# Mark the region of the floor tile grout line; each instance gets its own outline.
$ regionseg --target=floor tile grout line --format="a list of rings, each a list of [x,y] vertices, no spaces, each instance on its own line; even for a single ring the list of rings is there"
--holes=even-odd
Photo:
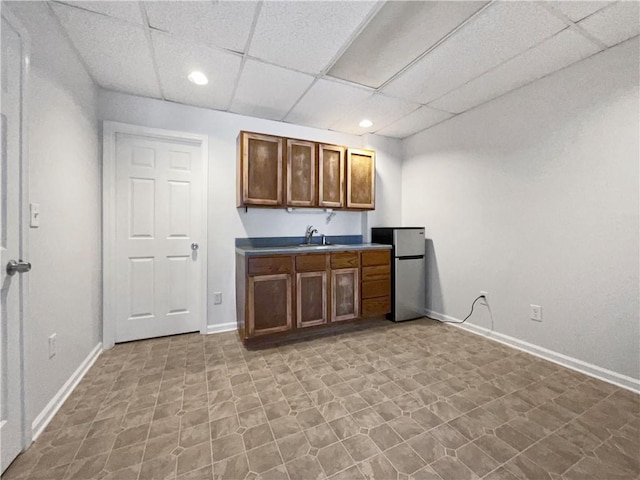
[[[216,480],[215,479],[215,473],[213,453],[213,434],[211,426],[212,421],[210,416],[209,391],[209,378],[206,372],[207,359],[206,354],[206,343],[203,335],[202,341],[202,345],[204,362],[205,367],[203,373],[205,381],[207,401],[206,407],[207,411],[208,427],[208,439],[210,450],[211,467],[212,475],[212,479]]]
[[[165,357],[161,378],[159,384],[156,398],[153,409],[152,416],[147,433],[145,444],[142,457],[140,464],[140,469],[136,478],[139,480],[143,480],[141,477],[144,465],[145,458],[150,436],[151,428],[152,423],[155,416],[155,412],[158,405],[158,400],[160,397],[160,391],[165,375],[166,367],[169,357],[170,343],[166,347],[167,352],[166,359]]]
[[[99,413],[100,409],[99,407],[94,417],[90,423],[89,427],[87,431],[83,437],[73,458],[68,465],[65,471],[63,478],[67,477],[70,471],[72,465],[75,461],[80,450],[83,444],[86,440],[91,429],[91,428],[95,422],[95,418]],[[105,402],[103,400],[101,403]],[[106,461],[105,464],[106,466]]]
[[[567,422],[563,424],[540,439],[536,441],[523,450],[518,452],[518,454],[513,456],[508,460],[499,465],[493,470],[485,475],[485,477],[503,467],[512,460],[523,454],[528,450],[537,444],[541,442],[565,427],[574,421],[578,418],[586,413],[587,410],[581,414],[576,414],[576,416]],[[584,458],[584,455],[581,459],[575,462],[559,475],[562,476],[575,465]],[[527,457],[527,458],[541,468],[546,471],[544,467],[534,460]],[[613,395],[613,391],[612,393],[608,395],[592,406],[594,406],[603,401],[610,396]],[[582,451],[583,448],[575,446],[578,448]],[[603,443],[605,442],[601,442],[600,445]],[[512,448],[516,448],[512,446]]]
[[[582,418],[599,405],[610,400],[615,396],[619,394],[619,389],[603,388],[598,388],[597,381],[595,385],[592,379],[581,376],[573,378],[568,385],[569,386],[561,390],[555,390],[554,394],[548,401],[551,405],[555,405],[572,413],[573,417],[565,422],[563,425],[559,425],[555,430],[550,431],[541,437],[537,436],[533,437],[524,430],[514,426],[513,428],[521,434],[530,438],[534,442],[521,451],[516,449],[518,453],[512,458],[516,458],[524,453],[530,448],[552,435],[565,426]],[[561,374],[565,371],[559,369],[546,373],[540,373],[540,370],[529,368],[538,364],[543,364],[546,362],[533,362],[523,363],[518,360],[523,356],[519,354],[512,354],[501,349],[497,349],[498,352],[505,356],[480,365],[476,364],[474,368],[461,373],[462,376],[468,372],[477,372],[485,365],[508,358],[514,359],[513,368],[512,372],[495,373],[490,377],[477,378],[478,382],[499,385],[495,381],[517,371],[528,372],[531,376],[528,383],[522,385],[510,384],[506,390],[503,385],[504,394],[499,397],[493,397],[470,410],[466,410],[460,409],[460,413],[455,417],[449,418],[445,423],[450,423],[455,419],[467,414],[477,408],[482,408],[489,412],[492,410],[486,410],[487,405],[501,398],[512,395],[538,384],[546,385],[549,379],[558,378],[562,377],[561,381],[566,380]],[[341,355],[348,342],[340,342],[337,348],[333,348],[328,352],[322,353],[323,345],[317,345],[310,350],[322,363],[315,362],[316,366],[320,365],[324,373],[331,372],[335,372],[344,380],[336,385],[345,383],[353,388],[350,378],[341,376],[345,373],[343,368],[337,369],[335,358],[343,358]],[[586,407],[582,406],[579,414],[572,408],[563,407],[563,403],[557,403],[556,400],[562,397],[568,392],[578,390],[582,387],[587,387],[596,391],[594,397],[598,399]],[[627,431],[621,431],[626,427],[638,419],[638,415],[630,417],[626,416],[620,419],[623,423],[616,430],[606,429],[606,438],[602,435],[598,435],[594,434],[597,440],[597,446],[591,449],[599,448],[608,441],[615,435],[619,434],[625,437],[628,435]],[[288,358],[294,358],[299,355],[299,351],[305,351],[301,349],[291,348],[286,350],[278,350],[278,355],[281,357],[280,362],[269,362],[269,368],[276,368],[286,362]],[[520,418],[528,420],[527,413],[532,410],[538,408],[546,402],[535,402],[527,411],[513,410],[517,414],[504,420],[499,425],[510,425],[515,419]],[[472,379],[464,379],[465,388],[449,394],[440,396],[439,401],[443,401],[450,405],[457,405],[449,402],[451,397],[463,391],[470,389],[473,385],[470,381]],[[448,355],[444,355],[442,350],[435,351],[434,355],[443,358],[452,365],[466,360],[471,355],[465,355],[461,357],[452,357]],[[408,360],[392,364],[390,368],[399,369],[411,369],[415,364],[418,369],[422,366],[417,365],[418,360],[408,359]],[[446,370],[447,374],[447,378],[437,378],[437,382],[432,382],[430,385],[448,381],[456,376],[461,371],[454,368]],[[365,350],[353,364],[358,365],[363,364],[365,360],[373,362],[371,355]],[[400,395],[395,395],[392,400],[396,399],[407,394],[411,395],[418,400],[422,402],[420,398],[416,396],[416,390],[427,387],[421,384],[421,388],[405,391]],[[469,352],[473,355],[482,354],[493,351],[490,349],[479,347],[464,350]],[[96,392],[96,377],[92,377],[92,382],[84,390],[91,392]],[[305,394],[313,400],[313,405],[317,408],[321,407],[316,402],[313,395],[303,387]],[[371,338],[365,340],[367,346],[377,341],[376,338]],[[354,387],[356,394],[363,398],[360,394],[364,391],[364,387],[359,389]],[[421,341],[416,343],[417,348],[425,349]],[[240,358],[251,359],[250,355],[241,355],[235,359]],[[235,354],[241,349],[237,348],[229,351]],[[103,404],[109,395],[101,396]],[[364,408],[374,407],[383,402],[379,402]],[[587,431],[592,432],[588,423],[585,427]],[[135,352],[130,352],[129,357],[136,356]],[[407,375],[407,378],[412,378],[417,374]],[[82,403],[81,397],[79,398],[76,403]],[[587,458],[583,455],[577,461]],[[375,367],[377,371],[383,371],[383,369]],[[158,400],[156,399],[154,410],[157,406]],[[183,388],[185,380],[184,373],[183,373]],[[90,429],[95,419],[93,419],[89,427]],[[442,367],[444,362],[437,362]],[[229,344],[231,342],[223,342],[223,345]],[[365,374],[364,372],[360,372],[362,378]],[[344,397],[334,397],[336,400]],[[110,385],[110,392],[114,386]],[[130,404],[126,411],[130,411]],[[334,359],[330,360],[333,353]],[[349,412],[350,417],[354,412]],[[281,461],[283,459],[280,451]],[[106,366],[106,361],[102,366]],[[297,383],[301,383],[299,378]],[[474,440],[470,440],[466,445]],[[184,401],[184,391],[183,394],[183,403]],[[165,366],[167,361],[165,357]],[[431,404],[422,404],[426,406]],[[394,354],[391,350],[389,353]],[[121,372],[123,367],[120,366]],[[389,381],[393,381],[391,377]],[[97,387],[97,391],[101,390]],[[85,437],[89,436],[85,433]],[[264,405],[261,399],[261,404]],[[595,428],[598,428],[596,424]],[[475,404],[475,402],[470,403]]]

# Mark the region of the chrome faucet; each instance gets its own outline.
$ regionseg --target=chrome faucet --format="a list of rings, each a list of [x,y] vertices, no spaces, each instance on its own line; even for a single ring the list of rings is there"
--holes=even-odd
[[[318,233],[317,229],[314,229],[312,225],[308,226],[307,227],[305,237],[305,241],[307,245],[311,245],[312,242],[312,238],[314,233]]]

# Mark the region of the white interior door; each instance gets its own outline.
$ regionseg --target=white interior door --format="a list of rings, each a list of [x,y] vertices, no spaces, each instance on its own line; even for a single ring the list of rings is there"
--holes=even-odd
[[[201,146],[198,142],[124,133],[115,133],[116,181],[116,296],[116,322],[115,341],[119,342],[196,331],[200,330],[204,310],[202,304],[203,269],[202,240],[204,231],[203,218],[203,195],[204,181]]]
[[[6,265],[11,261],[18,261],[22,258],[21,237],[22,227],[21,214],[23,174],[22,169],[21,129],[23,80],[22,57],[22,39],[3,14],[1,29],[1,131],[0,210],[1,233],[0,238],[0,286],[1,302],[0,327],[0,473],[5,470],[22,449],[23,441],[22,327],[21,317],[23,284],[22,275],[14,270],[10,276]],[[16,269],[26,270],[27,263]]]

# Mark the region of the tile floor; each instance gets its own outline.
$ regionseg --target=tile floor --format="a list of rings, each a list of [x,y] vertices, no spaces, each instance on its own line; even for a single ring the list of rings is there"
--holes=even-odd
[[[234,333],[205,336],[191,334],[119,345],[102,355],[36,442],[14,462],[2,479],[292,479],[492,479],[637,479],[640,473],[640,396],[458,329],[425,319],[258,351],[245,351]]]

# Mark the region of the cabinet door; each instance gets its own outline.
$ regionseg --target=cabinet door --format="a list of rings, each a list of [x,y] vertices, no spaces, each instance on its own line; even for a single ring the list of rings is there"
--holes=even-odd
[[[282,138],[272,136],[242,132],[241,139],[240,179],[242,196],[239,202],[240,206],[248,205],[283,206],[283,190],[282,181],[283,163]]]
[[[347,268],[332,271],[332,299],[331,303],[332,309],[332,322],[342,321],[357,318],[359,315],[359,268]]]
[[[344,164],[345,148],[338,146],[321,144],[318,151],[319,161],[318,190],[318,205],[322,207],[335,208],[342,208],[344,205]]]
[[[253,276],[248,278],[248,319],[249,337],[254,336],[290,330],[292,325],[292,274],[282,274]]]
[[[348,149],[346,174],[347,176],[347,200],[346,204],[347,208],[362,209],[375,209],[375,152],[368,150]]]
[[[316,174],[317,169],[315,143],[289,139],[287,141],[287,205],[309,207],[316,205],[316,193],[317,189]]]
[[[310,326],[319,325],[327,323],[327,274],[325,270],[321,272],[311,272],[297,273],[297,327],[302,328]]]

